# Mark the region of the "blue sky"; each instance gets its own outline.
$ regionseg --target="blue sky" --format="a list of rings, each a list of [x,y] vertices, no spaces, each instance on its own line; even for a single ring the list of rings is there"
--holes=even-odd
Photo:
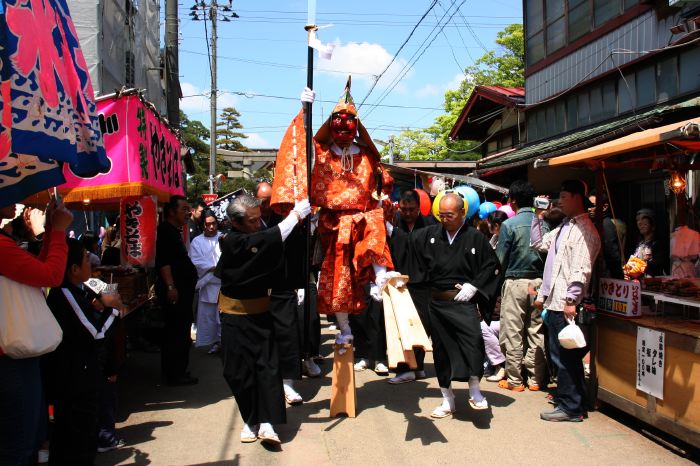
[[[234,106],[242,113],[241,120],[249,139],[242,141],[251,148],[272,148],[278,146],[285,130],[300,106],[298,97],[306,82],[306,0],[235,0],[232,7],[241,17],[228,23],[218,22],[218,87],[222,92],[218,98],[218,107]],[[456,87],[463,77],[462,69],[484,53],[484,47],[493,49],[496,33],[508,24],[522,22],[522,0],[466,0],[432,44],[411,67],[411,58],[427,38],[426,45],[437,31],[433,28],[448,9],[446,20],[463,0],[440,0],[416,31],[367,99],[359,116],[374,138],[384,139],[404,128],[428,127],[441,110],[445,89]],[[322,60],[315,53],[314,89],[317,93],[313,123],[315,129],[326,119],[335,104],[319,100],[337,101],[349,73],[353,76],[352,94],[358,106],[365,97],[374,79],[384,69],[430,4],[430,0],[416,1],[356,0],[349,2],[318,0],[316,23],[323,28],[317,33],[322,41],[336,43],[332,60]],[[181,108],[191,118],[209,126],[209,99],[205,95],[211,90],[204,22],[191,20],[188,15],[195,0],[180,0],[180,70],[183,93]],[[259,97],[252,94],[292,98],[288,99]],[[383,106],[371,107],[366,104],[379,104]],[[233,93],[242,91],[247,97]]]

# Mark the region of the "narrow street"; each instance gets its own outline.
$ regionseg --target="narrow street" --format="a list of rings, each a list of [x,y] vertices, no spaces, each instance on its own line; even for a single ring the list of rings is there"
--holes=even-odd
[[[159,386],[159,355],[132,351],[121,381],[118,432],[128,445],[122,449],[98,455],[97,465],[255,465],[272,464],[295,465],[474,464],[650,464],[679,465],[692,463],[605,414],[593,412],[585,422],[553,424],[539,420],[538,412],[548,408],[544,392],[511,393],[497,388],[495,383],[483,382],[484,392],[492,406],[490,411],[477,413],[468,407],[466,384],[456,386],[458,412],[452,419],[432,420],[428,415],[439,401],[440,394],[435,377],[394,387],[370,370],[357,374],[358,414],[356,418],[329,418],[331,334],[325,330],[323,376],[317,379],[305,379],[296,386],[306,401],[302,406],[288,407],[288,424],[276,427],[283,444],[279,451],[268,450],[259,443],[243,444],[238,441],[242,421],[222,376],[220,359],[199,350],[192,352],[191,372],[200,378],[199,385],[186,387]],[[432,363],[427,365],[428,375],[433,373]]]

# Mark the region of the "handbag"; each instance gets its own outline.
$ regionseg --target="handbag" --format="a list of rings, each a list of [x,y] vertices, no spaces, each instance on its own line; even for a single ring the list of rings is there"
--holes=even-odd
[[[558,334],[558,339],[562,347],[568,349],[578,349],[586,347],[586,340],[580,328],[575,323],[574,319],[567,319],[568,323]]]
[[[12,280],[4,276],[0,276],[0,349],[8,356],[14,359],[21,359],[39,356],[50,352],[56,349],[62,340],[62,330],[49,308],[41,288],[29,286]]]

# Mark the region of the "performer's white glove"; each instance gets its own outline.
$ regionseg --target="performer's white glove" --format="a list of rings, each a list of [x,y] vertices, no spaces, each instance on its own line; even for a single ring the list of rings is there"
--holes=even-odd
[[[308,198],[296,202],[293,211],[297,213],[301,220],[302,220],[311,213],[311,206]]]
[[[299,305],[303,304],[305,295],[305,289],[303,288],[301,288],[297,290],[297,301],[298,305]]]
[[[385,224],[387,235],[387,237],[391,237],[393,232],[394,227],[390,222],[386,221]]]
[[[386,272],[386,282],[393,278],[399,277],[403,274],[397,271]],[[402,279],[398,279],[393,282],[393,286],[396,288],[401,288],[406,285],[406,282]]]
[[[472,285],[468,283],[458,284],[454,286],[460,290],[454,298],[455,301],[463,302],[470,301],[475,295],[478,290]]]
[[[370,285],[370,297],[374,300],[378,302],[382,302],[383,298],[381,289],[375,284],[374,283]]]
[[[313,104],[313,103],[315,99],[316,92],[311,89],[307,87],[301,92],[300,99],[302,103],[308,103]]]

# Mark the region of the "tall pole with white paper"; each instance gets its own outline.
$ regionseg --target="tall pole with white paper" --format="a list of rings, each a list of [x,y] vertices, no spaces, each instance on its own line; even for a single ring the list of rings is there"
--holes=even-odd
[[[303,272],[305,279],[305,288],[303,318],[303,349],[304,357],[308,359],[311,355],[310,340],[310,315],[311,311],[310,302],[311,297],[310,290],[310,271],[311,237],[310,218],[308,215],[305,220],[306,242],[305,258]],[[313,49],[310,42],[314,32],[317,28],[316,23],[316,0],[308,0],[307,22],[305,29],[307,32],[307,87],[313,90]],[[313,159],[312,103],[307,101],[304,105],[304,122],[306,138],[306,150],[307,192],[310,197],[311,191],[311,171]]]

